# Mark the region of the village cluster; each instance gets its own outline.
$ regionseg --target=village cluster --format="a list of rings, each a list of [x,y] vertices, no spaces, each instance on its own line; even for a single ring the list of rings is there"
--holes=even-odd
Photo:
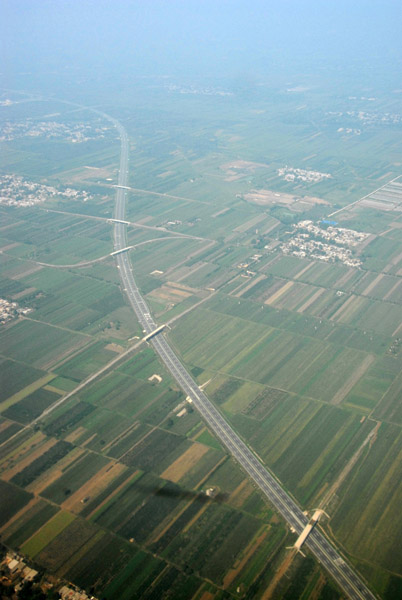
[[[340,111],[331,111],[326,114],[329,116],[338,118],[340,117],[344,117],[356,119],[362,122],[363,125],[385,125],[402,124],[402,114],[396,113],[380,113],[361,111],[348,111],[344,112]],[[359,130],[351,130],[354,131],[361,131]],[[343,128],[340,129],[343,131]]]
[[[12,174],[0,176],[0,205],[24,207],[28,207],[45,201],[51,198],[68,198],[85,202],[93,197],[86,190],[78,190],[70,188],[59,190],[53,186],[46,185],[26,180],[19,176]]]
[[[24,597],[27,597],[26,592],[27,585],[36,590],[36,595],[31,597],[38,597],[38,590],[44,594],[54,589],[54,597],[64,600],[96,600],[95,596],[88,596],[86,593],[75,586],[67,585],[61,585],[61,581],[41,575],[37,570],[32,568],[24,562],[23,558],[14,552],[8,552],[1,562],[0,567],[2,573],[1,582],[4,589],[14,590],[13,598],[18,598],[21,591],[24,590]]]
[[[285,167],[278,169],[277,173],[281,177],[286,181],[292,182],[297,181],[301,181],[311,183],[316,183],[324,179],[331,179],[332,175],[328,173],[323,173],[316,171],[302,169],[285,166]]]
[[[347,266],[358,267],[363,263],[360,259],[353,256],[351,248],[355,247],[367,238],[369,234],[344,228],[340,228],[330,225],[327,227],[321,227],[308,220],[304,220],[292,226],[293,230],[290,239],[281,246],[282,253],[291,254],[302,258],[306,257],[321,260],[327,262],[341,262]]]
[[[337,129],[337,133],[342,133],[348,135],[361,135],[361,129],[349,128],[347,128],[341,127]]]
[[[224,91],[211,87],[205,87],[199,88],[192,85],[188,87],[174,84],[169,84],[167,88],[169,92],[174,92],[187,95],[197,95],[220,96],[232,96],[235,95],[231,92]]]
[[[77,123],[67,124],[55,121],[36,121],[32,119],[28,119],[22,122],[14,122],[10,121],[3,124],[1,130],[0,141],[12,141],[24,137],[43,137],[47,139],[62,139],[74,143],[81,143],[96,139],[97,140],[105,137],[110,128],[103,125],[94,126],[83,123]]]
[[[25,315],[30,313],[34,309],[26,307],[19,307],[18,302],[11,302],[5,299],[0,298],[0,324],[3,324],[21,315]]]

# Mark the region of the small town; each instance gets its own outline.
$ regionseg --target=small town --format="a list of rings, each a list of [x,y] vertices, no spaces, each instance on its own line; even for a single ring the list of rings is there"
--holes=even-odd
[[[0,324],[4,324],[9,321],[19,316],[28,314],[34,310],[32,308],[24,307],[20,307],[17,302],[11,302],[3,298],[0,298]]]
[[[0,176],[0,205],[23,207],[30,207],[50,199],[59,198],[68,198],[85,202],[93,197],[85,190],[78,190],[70,188],[66,188],[63,190],[59,190],[53,186],[46,185],[26,180],[21,177],[14,174]]]
[[[215,88],[207,87],[199,88],[192,85],[188,86],[184,86],[172,84],[168,84],[167,88],[169,92],[174,92],[186,95],[197,95],[220,96],[231,96],[235,95],[232,92],[224,91]]]
[[[95,596],[90,596],[84,591],[69,583],[63,582],[53,577],[49,577],[28,565],[24,559],[16,553],[12,552],[7,552],[0,563],[0,594],[7,597],[17,598],[30,598],[58,600],[96,600]]]
[[[309,183],[317,183],[322,180],[327,179],[331,179],[332,175],[328,173],[323,173],[316,171],[301,169],[286,166],[277,170],[278,175],[286,181],[293,182],[297,181],[301,181]]]
[[[309,220],[305,220],[293,225],[292,237],[280,247],[284,254],[291,254],[302,258],[307,257],[328,262],[334,262],[338,261],[347,266],[354,267],[359,267],[362,263],[361,259],[353,257],[351,247],[355,247],[369,236],[369,233],[359,232],[344,228],[338,228],[333,225],[328,225],[328,227],[320,227]],[[324,220],[323,225],[328,224]]]
[[[341,127],[337,129],[337,133],[342,133],[346,135],[361,135],[361,129],[349,128],[347,128]]]
[[[12,141],[24,137],[29,137],[33,138],[42,137],[48,139],[63,139],[72,143],[81,143],[104,138],[111,129],[107,126],[103,125],[96,126],[80,123],[67,124],[55,121],[35,121],[30,118],[22,122],[14,122],[8,121],[3,124],[0,136],[0,141],[5,142]],[[8,105],[6,100],[3,105]]]
[[[387,125],[402,124],[402,114],[398,113],[388,113],[390,112],[383,113],[360,111],[348,111],[344,112],[340,111],[330,111],[326,114],[331,117],[340,118],[349,118],[356,119],[364,125]]]

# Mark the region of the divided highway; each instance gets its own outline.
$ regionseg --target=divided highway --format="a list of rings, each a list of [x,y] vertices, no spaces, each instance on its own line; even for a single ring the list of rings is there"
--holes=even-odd
[[[195,382],[177,357],[164,336],[160,334],[152,338],[150,342],[172,375],[212,430],[254,482],[261,489],[287,522],[300,534],[309,522],[308,518],[275,478],[261,463],[255,455],[240,438]],[[359,577],[343,559],[332,545],[317,528],[314,528],[305,543],[351,600],[376,600],[376,598]],[[146,335],[158,327],[151,315],[148,307],[141,295],[135,283],[128,252],[115,255],[124,289],[135,313]],[[102,113],[118,130],[121,140],[121,154],[118,186],[128,186],[128,161],[129,149],[127,133],[120,123],[106,114]],[[114,226],[114,250],[120,250],[127,247],[126,232],[127,224],[117,222]],[[116,191],[114,219],[124,220],[127,191],[120,187]]]

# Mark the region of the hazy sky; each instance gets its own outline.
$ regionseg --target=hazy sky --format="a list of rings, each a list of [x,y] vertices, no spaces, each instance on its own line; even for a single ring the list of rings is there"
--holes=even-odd
[[[400,30],[402,22],[402,0],[114,0],[0,0],[1,14],[2,61],[6,69],[45,69],[49,66],[75,66],[144,73],[233,73],[237,71],[261,71],[281,61],[289,64],[321,59],[344,63],[350,60],[401,59],[402,51]]]

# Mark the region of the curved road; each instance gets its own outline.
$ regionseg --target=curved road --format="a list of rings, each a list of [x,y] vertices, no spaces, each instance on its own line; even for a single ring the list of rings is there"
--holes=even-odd
[[[301,509],[285,491],[279,483],[235,432],[193,379],[179,360],[163,335],[154,336],[150,341],[167,368],[185,393],[220,440],[290,525],[300,534],[308,523],[309,519],[303,513]],[[359,577],[343,559],[332,545],[317,528],[314,528],[305,543],[351,600],[376,600],[376,598]],[[115,255],[124,289],[135,313],[146,334],[150,333],[158,327],[151,315],[148,307],[141,295],[135,282],[128,253]],[[122,125],[116,120],[104,113],[99,113],[115,125],[121,137],[121,155],[118,185],[126,187],[128,178],[128,159],[129,149],[127,133]],[[114,249],[119,250],[127,247],[126,234],[127,224],[116,223],[114,227]],[[126,191],[116,187],[115,211],[114,218],[124,220],[125,215]]]

